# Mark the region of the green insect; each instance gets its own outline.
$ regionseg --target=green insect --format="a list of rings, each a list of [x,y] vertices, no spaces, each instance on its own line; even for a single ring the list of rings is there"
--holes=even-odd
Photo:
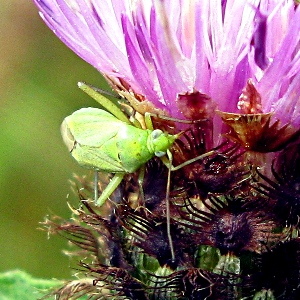
[[[133,173],[138,170],[154,156],[163,157],[179,135],[173,135],[167,134],[158,129],[154,130],[146,129],[141,129],[121,121],[111,114],[104,110],[90,107],[78,110],[64,120],[61,128],[64,140],[73,157],[82,167],[115,174],[113,178],[97,200],[97,205],[101,206],[117,187],[120,183],[126,173]]]
[[[102,192],[100,197],[95,201],[98,206],[102,206],[119,185],[126,174],[140,170],[139,183],[142,196],[143,199],[142,185],[144,176],[145,164],[155,156],[159,157],[168,168],[168,177],[166,193],[166,206],[167,224],[168,236],[173,260],[175,259],[170,230],[169,200],[170,180],[170,176],[171,172],[179,169],[197,160],[212,154],[212,151],[199,156],[175,167],[172,164],[172,156],[170,148],[181,133],[173,135],[158,129],[153,129],[150,113],[145,115],[145,122],[147,129],[142,129],[139,122],[136,120],[130,121],[128,117],[121,111],[119,107],[99,93],[96,88],[80,82],[78,86],[110,112],[96,108],[83,108],[76,111],[72,114],[64,119],[61,128],[63,139],[74,159],[83,167],[109,173],[113,173],[114,175],[110,182]],[[181,121],[185,123],[192,123],[189,121]]]

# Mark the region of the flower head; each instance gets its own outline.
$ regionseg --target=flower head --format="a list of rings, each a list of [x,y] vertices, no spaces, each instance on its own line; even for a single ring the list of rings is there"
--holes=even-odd
[[[87,262],[81,262],[82,269],[93,279],[76,281],[53,293],[60,296],[69,295],[76,297],[86,293],[102,299],[107,294],[125,299],[199,299],[234,299],[271,296],[288,298],[299,294],[299,229],[300,99],[300,9],[292,0],[126,0],[85,0],[81,1],[59,0],[34,0],[43,19],[59,38],[77,54],[100,71],[133,109],[130,117],[140,122],[136,115],[154,112],[174,118],[192,120],[183,130],[156,115],[153,126],[172,134],[181,130],[170,150],[174,166],[189,163],[180,169],[167,168],[158,157],[149,160],[141,173],[124,173],[124,179],[103,210],[87,200],[86,194],[80,193],[83,209],[73,210],[77,220],[58,225],[49,221],[45,223],[52,230],[66,235],[68,239],[83,250]],[[267,269],[285,254],[284,261],[288,261],[287,251],[292,251],[293,268],[287,268],[281,276],[281,268],[274,268],[276,276],[275,280]],[[82,182],[89,192],[87,180]],[[118,151],[114,158],[121,159]],[[101,176],[103,183],[108,179]]]
[[[300,124],[299,86],[300,82],[300,53],[299,49],[300,29],[300,10],[296,9],[293,1],[260,1],[256,0],[240,1],[222,1],[218,0],[208,1],[163,1],[153,0],[149,1],[137,0],[133,1],[105,0],[101,1],[93,0],[78,1],[56,0],[34,0],[40,11],[41,16],[58,37],[77,54],[108,77],[120,88],[129,90],[143,99],[152,102],[154,106],[165,110],[173,117],[183,118],[184,111],[181,106],[176,104],[182,95],[198,91],[209,96],[220,111],[236,113],[272,113],[284,125],[288,123],[297,128]],[[259,103],[253,104],[247,95],[243,91],[249,79],[260,96]],[[250,105],[254,110],[245,109]]]

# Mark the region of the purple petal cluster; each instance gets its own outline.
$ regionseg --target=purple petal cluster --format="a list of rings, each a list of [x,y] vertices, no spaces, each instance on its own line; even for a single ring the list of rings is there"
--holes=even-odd
[[[217,104],[217,110],[239,113],[239,98],[249,78],[261,96],[262,112],[272,112],[283,124],[290,123],[298,129],[300,122],[300,45],[300,9],[296,7],[293,0],[278,1],[272,0],[225,1],[217,0],[167,0],[163,1],[149,0],[124,1],[114,0],[92,0],[78,1],[56,0],[34,0],[45,22],[63,42],[82,58],[112,80],[126,86],[135,93],[150,101],[157,107],[165,110],[173,117],[183,117],[176,103],[179,95],[198,91],[211,97]]]

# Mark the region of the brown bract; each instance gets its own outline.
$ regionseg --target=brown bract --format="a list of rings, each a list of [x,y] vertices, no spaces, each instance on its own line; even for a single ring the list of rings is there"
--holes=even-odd
[[[224,134],[226,137],[240,144],[248,150],[265,153],[268,152],[272,152],[281,150],[289,143],[299,135],[300,131],[289,124],[282,126],[281,125],[279,120],[273,120],[273,113],[245,114],[240,114],[217,111],[217,114],[220,115],[224,123],[228,125],[230,131]]]

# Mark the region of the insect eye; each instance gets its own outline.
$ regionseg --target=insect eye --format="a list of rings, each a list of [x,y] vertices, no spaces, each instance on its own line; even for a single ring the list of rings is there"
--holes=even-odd
[[[161,151],[156,151],[155,154],[155,156],[160,157],[164,156],[166,153],[167,152]]]
[[[152,131],[152,136],[153,140],[154,140],[160,137],[163,133],[160,129],[156,129]]]
[[[154,130],[153,130],[151,134],[152,139],[151,144],[152,142],[153,153],[154,151],[155,156],[160,157],[164,156],[166,154],[166,150],[169,148],[169,144],[168,140],[162,130],[158,129]]]

